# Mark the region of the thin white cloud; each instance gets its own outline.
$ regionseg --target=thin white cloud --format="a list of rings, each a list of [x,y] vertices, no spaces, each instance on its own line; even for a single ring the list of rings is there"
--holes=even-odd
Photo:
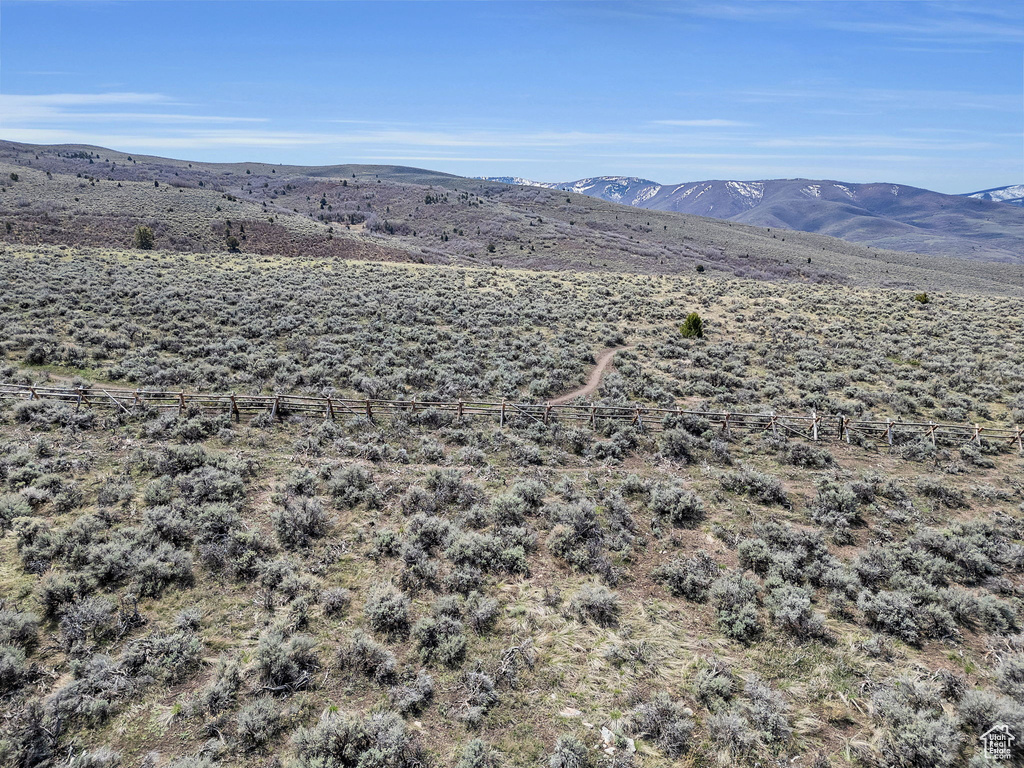
[[[744,127],[751,126],[751,123],[726,119],[710,118],[712,119],[668,119],[652,121],[652,124],[675,127]]]
[[[95,107],[165,107],[175,105],[168,96],[156,93],[111,92],[106,93],[72,94],[0,94],[0,126],[7,128],[13,126],[31,127],[56,123],[65,125],[78,122],[137,122],[202,124],[267,122],[266,118],[187,114],[164,111],[150,112],[143,109],[135,111],[96,111]]]

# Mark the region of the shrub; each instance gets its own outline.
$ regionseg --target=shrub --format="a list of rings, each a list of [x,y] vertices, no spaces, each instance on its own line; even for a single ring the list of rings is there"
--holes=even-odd
[[[588,748],[585,744],[574,736],[559,736],[548,760],[548,768],[589,768],[593,765]]]
[[[752,497],[765,504],[773,504],[788,505],[788,500],[784,490],[779,480],[773,476],[759,472],[747,467],[726,473],[720,477],[720,483],[725,490],[741,493]]]
[[[656,694],[650,701],[635,708],[628,717],[632,728],[637,735],[651,738],[665,754],[671,757],[677,757],[688,750],[694,726],[692,711],[675,701],[665,691]]]
[[[33,648],[37,640],[40,619],[35,613],[7,608],[5,602],[0,600],[0,645],[16,645],[25,648]]]
[[[999,689],[1020,703],[1024,704],[1024,654],[1009,654],[1001,660],[995,671],[996,683]]]
[[[319,667],[319,660],[315,650],[316,642],[311,636],[299,634],[287,638],[280,627],[271,627],[264,631],[260,636],[255,656],[255,666],[261,678],[272,690],[293,692],[309,686],[313,679],[313,674]]]
[[[807,589],[790,584],[783,584],[769,592],[766,603],[773,620],[778,626],[800,638],[819,637],[824,633],[824,621],[821,615],[813,611],[811,604],[811,594]]]
[[[282,727],[280,710],[274,699],[268,696],[262,696],[242,706],[236,717],[236,726],[238,739],[244,749],[251,750],[261,748],[277,736]]]
[[[497,620],[500,608],[498,600],[487,597],[476,591],[468,593],[465,606],[468,623],[477,634],[484,634],[492,629]]]
[[[434,683],[432,678],[427,672],[420,670],[413,679],[405,683],[392,687],[389,692],[389,700],[393,709],[404,715],[418,712],[428,706],[434,695]]]
[[[155,238],[152,229],[147,226],[139,225],[134,232],[133,243],[135,248],[143,250],[150,250],[154,248],[155,242]]]
[[[325,536],[330,527],[330,519],[318,499],[301,497],[285,499],[284,505],[273,510],[271,517],[278,539],[285,548],[293,550],[310,546],[313,540]]]
[[[412,630],[412,638],[416,641],[421,657],[425,663],[435,659],[446,666],[453,667],[462,662],[466,652],[466,640],[464,635],[462,622],[450,616],[443,615],[438,617],[425,617],[417,621]]]
[[[8,493],[0,495],[0,535],[12,528],[14,519],[20,517],[27,517],[32,514],[32,510],[26,498],[21,494]]]
[[[620,609],[618,599],[615,594],[602,585],[592,585],[588,584],[583,586],[571,599],[568,606],[569,613],[581,621],[591,620],[600,626],[608,627],[616,625]]]
[[[704,338],[703,321],[697,312],[689,313],[680,327],[680,334],[685,338]]]
[[[683,597],[696,602],[703,602],[707,599],[709,588],[720,572],[719,565],[706,552],[700,551],[694,557],[687,559],[676,559],[654,569],[653,574],[654,579],[665,584],[673,596]]]
[[[373,630],[392,638],[405,638],[409,634],[411,606],[408,597],[390,585],[380,585],[370,593],[364,606],[364,614]]]
[[[765,740],[774,743],[784,742],[791,737],[791,729],[785,713],[787,708],[785,701],[780,693],[773,690],[757,675],[750,675],[744,686],[744,693],[748,699],[746,709],[749,718],[757,727]]]
[[[210,682],[200,691],[197,701],[202,710],[212,715],[216,715],[225,710],[233,708],[237,701],[238,695],[242,682],[242,669],[236,660],[223,656],[218,661],[214,675]]]
[[[603,536],[594,508],[589,504],[583,502],[570,504],[553,504],[548,507],[548,516],[555,524],[548,537],[547,545],[552,552],[563,559],[571,566],[585,572],[591,571],[602,557],[604,541]]]
[[[687,463],[692,463],[696,460],[698,448],[702,447],[701,442],[685,429],[668,429],[663,432],[660,439],[662,453],[671,458],[681,460]]]
[[[858,498],[849,483],[841,485],[827,481],[819,483],[817,495],[812,504],[810,511],[812,520],[828,530],[838,542],[846,543],[850,541],[849,529],[857,521],[859,514]]]
[[[708,666],[698,670],[694,682],[694,692],[698,700],[710,710],[716,711],[731,701],[737,689],[737,678],[723,663],[716,659],[711,659]]]
[[[0,645],[0,692],[6,693],[15,690],[28,680],[31,674],[30,669],[26,662],[26,657],[24,648],[6,645]]]
[[[915,487],[923,496],[933,499],[949,508],[956,509],[968,508],[969,504],[966,497],[962,491],[947,486],[933,478],[923,477],[916,480]]]
[[[937,696],[931,687],[910,679],[902,678],[878,690],[872,697],[877,718],[885,728],[878,746],[884,766],[903,766],[937,768],[949,768],[960,763],[959,754],[963,738],[954,719],[945,713]]]
[[[741,574],[727,574],[721,576],[712,583],[709,594],[710,600],[717,612],[717,623],[722,632],[731,638],[745,642],[751,641],[761,630],[757,607],[757,585]]]
[[[113,625],[116,614],[115,607],[111,601],[104,597],[93,596],[84,598],[72,604],[65,609],[60,620],[60,631],[65,650],[70,653],[80,652],[87,641],[97,643],[108,637],[113,631]]]
[[[455,764],[455,768],[498,768],[499,762],[497,755],[486,742],[478,738],[474,738],[465,744],[459,755],[459,759]]]
[[[357,672],[379,683],[387,683],[394,678],[397,668],[397,659],[393,653],[360,630],[356,630],[339,645],[336,657],[337,664],[342,671]]]
[[[372,713],[361,716],[340,712],[326,711],[312,728],[300,727],[292,738],[300,768],[346,768],[360,766],[379,768],[420,768],[426,761],[418,742],[410,734],[401,716],[391,712]]]
[[[919,623],[918,607],[907,594],[897,591],[883,591],[873,594],[863,590],[857,599],[857,606],[863,612],[868,625],[873,628],[895,636],[912,646],[921,640],[922,629]]]
[[[191,631],[179,631],[173,632],[158,631],[148,636],[130,642],[118,659],[118,666],[121,672],[135,678],[149,678],[166,684],[177,683],[182,681],[199,668],[202,658],[202,643],[197,635]]]
[[[327,484],[327,489],[339,509],[352,508],[363,502],[368,502],[375,497],[372,474],[369,470],[360,465],[353,464],[345,467],[333,474]]]
[[[923,292],[915,294],[914,299],[917,303],[925,304],[930,303],[931,299],[926,292]]]
[[[676,527],[684,527],[691,526],[703,519],[705,512],[704,504],[701,498],[695,493],[678,484],[655,486],[651,493],[649,508],[656,520],[666,520]]]
[[[799,442],[794,442],[787,447],[783,457],[786,462],[793,465],[811,469],[824,469],[832,466],[836,463],[831,453],[825,449],[814,447],[807,443]]]
[[[478,725],[486,713],[499,702],[500,698],[493,678],[481,670],[478,662],[476,668],[466,670],[463,674],[462,681],[462,687],[465,693],[465,708],[461,716],[469,725],[474,726]]]
[[[342,615],[347,611],[351,602],[351,594],[349,590],[344,588],[332,588],[323,591],[320,596],[320,603],[325,615],[335,617]]]

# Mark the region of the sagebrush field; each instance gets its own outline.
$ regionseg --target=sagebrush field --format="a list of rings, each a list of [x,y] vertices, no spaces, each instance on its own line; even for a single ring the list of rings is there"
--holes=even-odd
[[[657,434],[625,425],[567,426],[512,419],[504,428],[429,411],[396,421],[231,419],[225,413],[117,413],[49,403],[4,401],[0,454],[2,545],[0,679],[6,700],[0,754],[14,765],[331,766],[505,765],[608,766],[815,764],[954,766],[975,759],[981,734],[998,721],[1024,731],[1024,618],[1021,614],[1023,457],[1008,445],[853,444],[722,433],[697,419],[679,419]],[[1007,425],[1024,421],[1024,307],[1018,298],[938,293],[923,304],[906,291],[868,292],[839,286],[757,282],[721,276],[665,277],[378,264],[330,260],[7,246],[0,281],[0,340],[6,381],[88,381],[215,391],[345,393],[425,399],[486,396],[536,401],[578,386],[600,349],[625,346],[598,391],[599,403],[634,401],[734,410],[818,411]],[[683,339],[678,326],[691,310],[704,317],[704,339]]]

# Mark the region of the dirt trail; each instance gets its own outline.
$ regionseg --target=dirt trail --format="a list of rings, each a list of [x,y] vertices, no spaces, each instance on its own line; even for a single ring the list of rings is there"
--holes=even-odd
[[[605,372],[611,363],[615,353],[631,348],[624,346],[605,351],[599,356],[595,367],[589,376],[585,385],[564,395],[548,400],[548,404],[555,405],[564,404],[580,397],[586,397],[595,393]]]

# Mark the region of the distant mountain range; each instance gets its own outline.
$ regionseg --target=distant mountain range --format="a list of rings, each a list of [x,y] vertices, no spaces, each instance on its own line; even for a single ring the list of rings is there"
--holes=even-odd
[[[1013,205],[1024,207],[1024,184],[1019,184],[994,188],[968,194],[967,196],[978,199],[1007,203]]]
[[[667,185],[636,177],[602,176],[561,183],[536,182],[515,177],[494,177],[493,181],[562,190],[641,208],[699,215],[758,226],[812,232],[882,248],[954,257],[1020,262],[1024,257],[1024,185],[1007,186],[964,195],[948,195],[905,185],[886,183],[858,184],[827,180],[798,179],[749,181],[714,180]]]

